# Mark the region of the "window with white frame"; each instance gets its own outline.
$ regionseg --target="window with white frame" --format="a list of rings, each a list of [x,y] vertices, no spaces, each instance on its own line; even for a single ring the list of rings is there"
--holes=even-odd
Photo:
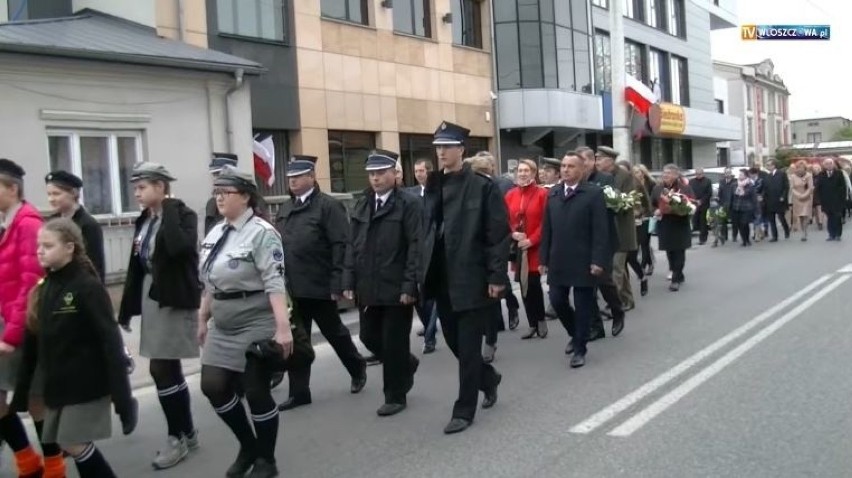
[[[138,210],[131,186],[129,182],[133,167],[142,160],[141,133],[136,131],[84,131],[52,130],[47,133],[50,171],[65,170],[73,173],[83,180],[82,202],[90,213],[96,215],[116,215],[134,212]]]

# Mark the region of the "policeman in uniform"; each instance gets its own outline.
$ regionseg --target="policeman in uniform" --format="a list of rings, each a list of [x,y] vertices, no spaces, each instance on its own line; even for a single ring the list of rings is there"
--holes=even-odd
[[[281,235],[285,253],[285,271],[288,291],[308,336],[311,335],[312,322],[316,321],[321,332],[335,351],[351,377],[351,393],[359,393],[367,383],[366,363],[353,343],[349,330],[343,325],[338,310],[337,301],[342,297],[344,261],[348,239],[349,226],[345,207],[340,201],[320,191],[314,172],[317,158],[312,156],[293,156],[286,169],[291,199],[281,205],[274,225]],[[303,369],[289,371],[289,399],[278,408],[285,410],[311,403],[310,383],[310,366]]]
[[[427,266],[424,288],[428,297],[435,298],[444,336],[449,347],[459,362],[460,389],[451,419],[443,431],[448,434],[461,432],[472,424],[476,410],[479,391],[484,392],[483,408],[489,408],[496,404],[498,387],[502,377],[490,364],[484,364],[481,352],[483,336],[491,319],[494,304],[499,302],[509,281],[506,268],[509,258],[510,230],[503,197],[496,184],[488,177],[474,172],[469,165],[463,162],[464,142],[470,133],[468,129],[444,121],[435,132],[434,142],[441,169],[429,175],[424,196],[427,229],[424,235],[424,262]]]
[[[385,403],[377,410],[378,416],[390,416],[400,412],[406,408],[406,395],[413,385],[413,376],[420,362],[410,352],[410,337],[414,305],[417,301],[420,272],[422,207],[420,199],[405,192],[395,184],[395,166],[398,162],[398,154],[389,151],[375,150],[368,158],[365,166],[371,186],[358,201],[351,214],[351,229],[344,276],[344,294],[348,299],[357,301],[361,314],[360,340],[383,364]]]
[[[542,157],[540,163],[540,170],[541,172],[540,177],[542,186],[548,189],[559,183],[561,163],[559,159],[554,158]]]

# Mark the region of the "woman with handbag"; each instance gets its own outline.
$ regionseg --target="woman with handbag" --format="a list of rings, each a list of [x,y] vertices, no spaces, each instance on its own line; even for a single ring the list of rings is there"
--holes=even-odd
[[[516,280],[521,283],[521,290],[524,306],[529,324],[529,331],[521,339],[529,339],[536,337],[545,338],[548,332],[545,314],[544,298],[539,271],[539,249],[544,211],[547,199],[548,190],[538,185],[535,180],[537,176],[537,164],[529,159],[521,159],[517,167],[516,176],[517,186],[508,192],[505,198],[513,240],[510,258],[512,269],[515,273]]]
[[[284,257],[281,239],[274,227],[256,214],[258,192],[252,175],[228,168],[215,180],[213,196],[224,221],[213,227],[201,246],[201,276],[205,286],[198,317],[198,340],[203,345],[201,379],[201,388],[216,412],[236,436],[240,446],[236,460],[227,471],[226,477],[243,477],[251,470],[251,478],[264,478],[278,476],[275,454],[279,423],[277,405],[273,399],[270,386],[271,367],[261,365],[277,350],[283,360],[294,352],[294,341],[288,312],[284,276]],[[240,398],[242,389],[251,412],[251,423]]]

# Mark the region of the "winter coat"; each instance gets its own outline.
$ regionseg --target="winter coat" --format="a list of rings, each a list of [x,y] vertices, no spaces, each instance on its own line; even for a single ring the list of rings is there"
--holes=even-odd
[[[514,232],[524,232],[531,243],[531,247],[527,251],[528,264],[530,272],[537,272],[539,265],[539,260],[542,225],[545,207],[547,202],[548,190],[534,183],[523,187],[516,187],[508,192],[505,198],[508,213],[510,229]],[[516,270],[516,263],[512,262],[512,270]]]
[[[4,320],[3,342],[16,347],[22,343],[24,335],[26,318],[27,298],[31,288],[45,275],[37,257],[37,234],[44,221],[41,214],[27,202],[22,202],[8,228],[0,239],[0,316]]]

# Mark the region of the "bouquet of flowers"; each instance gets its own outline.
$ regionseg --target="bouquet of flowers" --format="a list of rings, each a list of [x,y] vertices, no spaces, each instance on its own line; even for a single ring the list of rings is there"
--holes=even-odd
[[[605,186],[603,190],[606,202],[607,208],[619,213],[627,211],[633,211],[639,204],[641,200],[641,195],[636,191],[632,191],[628,193],[619,192],[610,186]]]
[[[724,224],[727,220],[727,214],[724,208],[720,207],[714,208],[712,207],[708,209],[706,216],[708,224]]]
[[[661,200],[664,207],[661,208],[663,214],[667,214],[679,216],[690,216],[694,214],[697,208],[691,198],[679,192],[668,190],[662,195]]]

